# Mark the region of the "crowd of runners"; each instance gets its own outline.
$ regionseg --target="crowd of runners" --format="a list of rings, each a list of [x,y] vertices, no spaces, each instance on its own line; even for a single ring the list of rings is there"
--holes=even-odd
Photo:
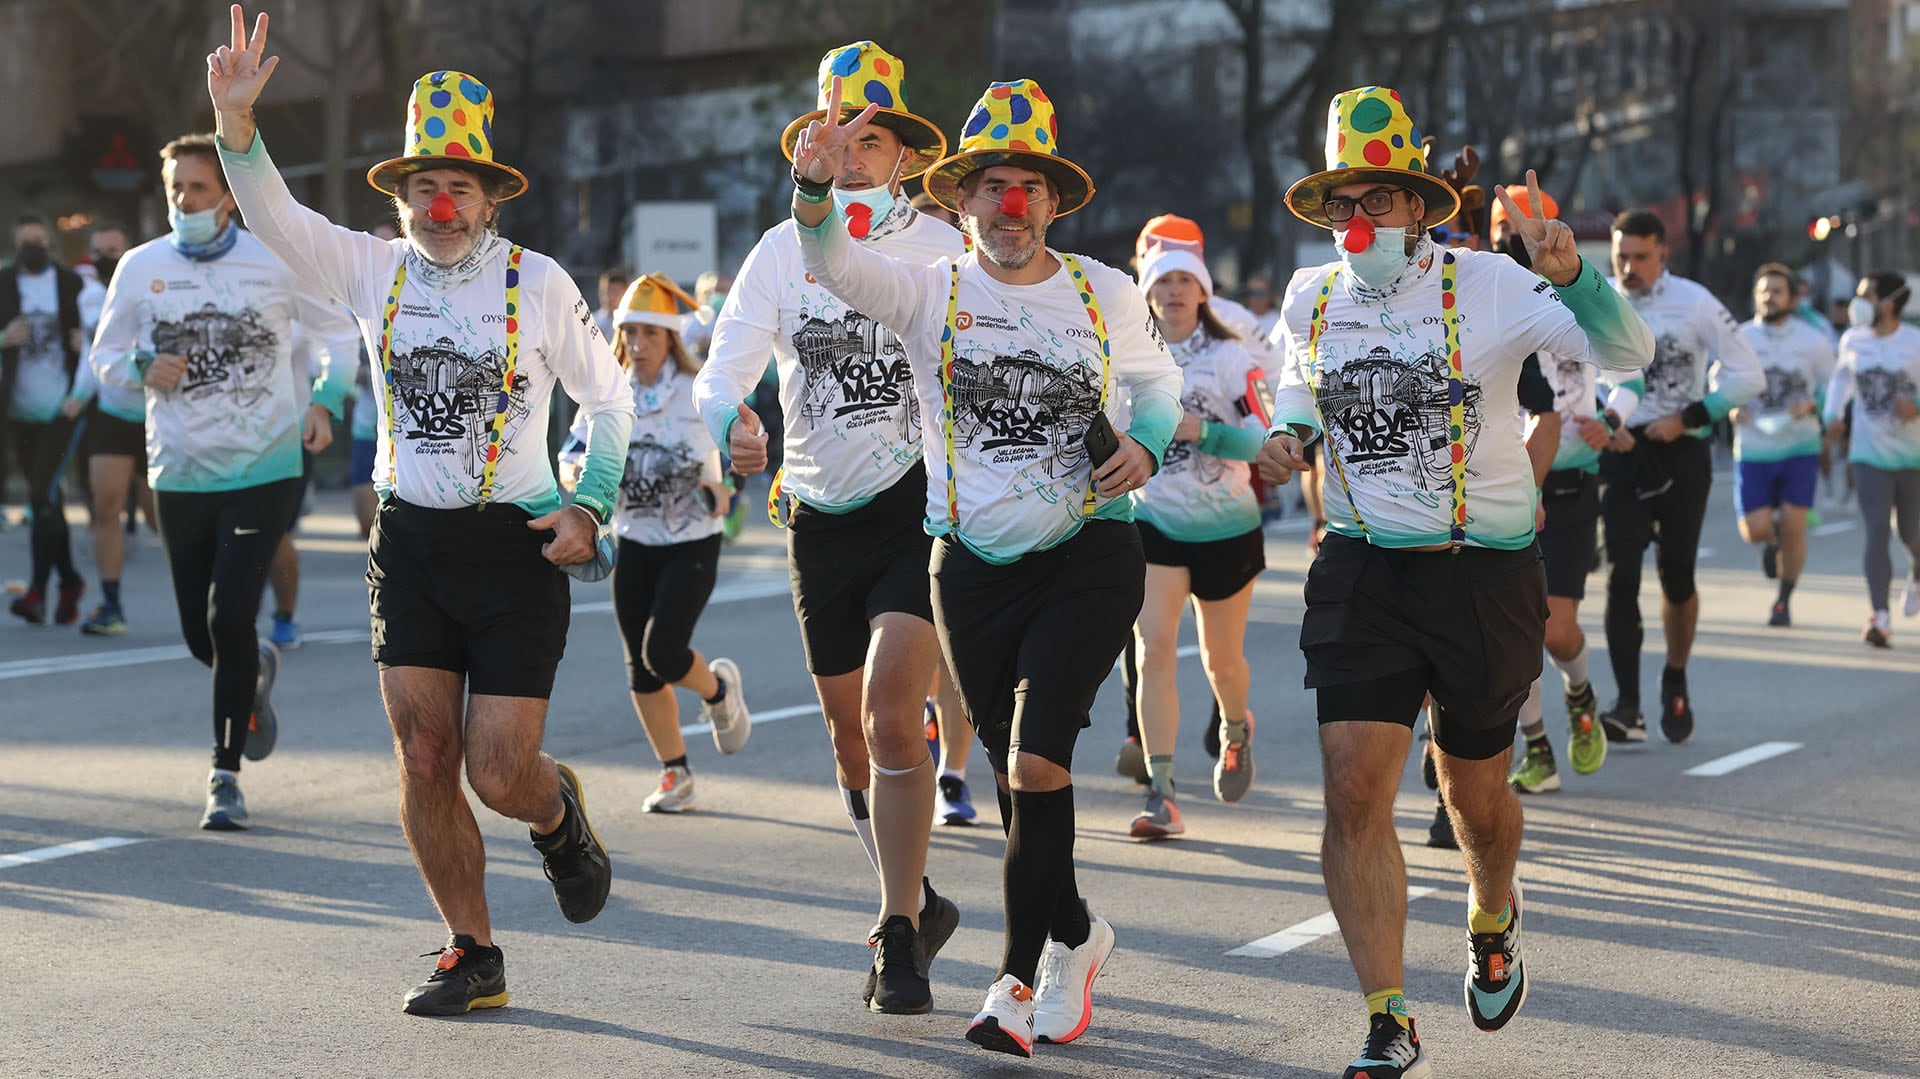
[[[278,63],[235,6],[231,40],[207,58],[216,133],[176,137],[161,153],[170,232],[136,247],[118,226],[94,230],[90,276],[54,264],[46,221],[22,217],[0,285],[0,399],[29,495],[32,567],[10,610],[22,621],[123,635],[124,528],[156,521],[188,650],[210,669],[214,750],[202,828],[246,828],[240,768],[273,750],[280,649],[298,646],[296,525],[313,460],[348,416],[379,685],[398,750],[402,827],[450,938],[405,1011],[448,1016],[508,1001],[484,892],[482,839],[462,783],[491,811],[526,823],[566,919],[594,919],[614,878],[575,771],[540,751],[575,579],[610,582],[633,706],[660,768],[646,811],[678,814],[697,804],[676,691],[693,691],[723,755],[744,749],[753,723],[741,667],[694,644],[749,477],[771,472],[765,509],[786,540],[795,614],[850,826],[875,871],[875,919],[861,1005],[890,1014],[932,1010],[930,967],[962,916],[930,881],[929,833],[980,819],[964,775],[974,737],[990,763],[1005,842],[1004,952],[967,1039],[1021,1057],[1083,1035],[1116,932],[1075,880],[1074,750],[1101,683],[1122,665],[1130,720],[1116,766],[1144,789],[1130,835],[1148,841],[1183,835],[1177,631],[1190,607],[1214,710],[1205,733],[1215,798],[1238,802],[1256,783],[1246,624],[1265,562],[1264,491],[1299,478],[1313,525],[1300,642],[1317,713],[1326,789],[1324,882],[1366,1004],[1366,1032],[1348,1079],[1430,1075],[1402,987],[1406,884],[1391,808],[1415,734],[1437,805],[1430,843],[1460,849],[1469,886],[1463,1001],[1476,1027],[1500,1030],[1526,1001],[1519,796],[1560,789],[1544,667],[1557,671],[1574,774],[1600,770],[1610,744],[1690,739],[1696,723],[1686,670],[1701,607],[1694,567],[1707,517],[1716,430],[1732,430],[1738,524],[1779,594],[1754,620],[1785,628],[1818,510],[1858,504],[1872,647],[1892,646],[1893,532],[1907,549],[1903,615],[1920,611],[1920,341],[1900,274],[1862,277],[1842,334],[1804,303],[1793,270],[1771,262],[1755,272],[1750,322],[1671,269],[1662,219],[1639,210],[1614,221],[1608,272],[1585,261],[1540,183],[1476,187],[1472,152],[1438,170],[1397,92],[1374,85],[1336,95],[1329,108],[1325,165],[1286,192],[1290,211],[1328,233],[1330,260],[1236,302],[1216,293],[1199,226],[1169,213],[1142,226],[1130,273],[1046,245],[1049,225],[1093,199],[1094,180],[1062,152],[1059,106],[1031,79],[990,85],[950,143],[940,125],[905,108],[905,62],[869,40],[831,49],[820,65],[818,107],[773,136],[793,166],[790,216],[766,232],[736,271],[686,290],[662,273],[604,275],[597,312],[558,263],[499,235],[494,218],[529,182],[493,153],[493,91],[455,69],[426,73],[412,87],[403,152],[367,174],[393,205],[396,227],[362,233],[298,204],[274,164],[251,107]],[[70,465],[84,471],[92,502],[97,603],[87,617],[61,492]],[[1653,546],[1665,650],[1655,697],[1642,694],[1641,566]],[[1609,687],[1593,670],[1576,612],[1603,555]],[[557,396],[573,418],[557,460],[547,450]],[[272,632],[255,630],[270,587]]]

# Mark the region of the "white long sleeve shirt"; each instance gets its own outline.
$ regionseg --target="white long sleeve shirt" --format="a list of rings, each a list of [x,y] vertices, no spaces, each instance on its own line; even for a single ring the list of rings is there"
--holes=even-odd
[[[1869,328],[1849,329],[1840,339],[1838,360],[1824,404],[1827,422],[1837,422],[1845,415],[1848,402],[1853,402],[1849,460],[1885,470],[1920,469],[1920,419],[1902,419],[1894,407],[1902,399],[1920,404],[1920,330],[1903,322],[1890,334],[1882,335]]]
[[[409,269],[391,331],[392,380],[375,378],[383,418],[373,480],[380,495],[431,508],[458,508],[479,503],[490,430],[499,404],[506,350],[508,243],[490,235],[461,266],[435,271],[402,238],[388,241],[338,226],[295,201],[257,136],[245,154],[220,149],[229,187],[254,233],[317,291],[346,305],[357,319],[374,363],[380,364],[383,314],[396,271],[405,259]],[[504,411],[507,415],[491,500],[514,503],[539,516],[563,504],[547,451],[548,404],[557,384],[580,404],[590,433],[584,471],[574,499],[608,521],[623,466],[633,410],[624,377],[591,317],[591,310],[571,278],[548,256],[526,250],[519,271],[518,362]]]
[[[149,485],[159,491],[207,492],[239,489],[300,476],[303,421],[309,402],[323,404],[339,419],[357,367],[359,330],[342,309],[321,300],[253,234],[240,230],[231,249],[213,259],[195,260],[180,253],[165,236],[141,245],[123,256],[109,290],[89,354],[89,364],[102,389],[102,400],[143,400]],[[187,372],[171,390],[162,391],[143,385],[144,365],[160,353],[186,356]],[[319,377],[308,382],[309,364]]]
[[[691,375],[681,372],[669,361],[651,386],[628,376],[634,416],[614,519],[614,532],[626,541],[648,546],[665,546],[701,539],[722,532],[725,520],[712,514],[701,496],[702,483],[718,483],[721,478],[721,453],[694,405]],[[577,418],[561,456],[563,462],[575,461],[589,434],[584,423]]]
[[[1161,468],[1136,495],[1136,516],[1177,542],[1202,543],[1232,538],[1261,527],[1260,508],[1252,493],[1250,464],[1264,440],[1269,419],[1265,407],[1249,407],[1249,400],[1262,401],[1268,376],[1261,363],[1240,341],[1210,338],[1202,326],[1186,339],[1171,346],[1171,353],[1183,376],[1182,411],[1200,418],[1204,427],[1198,439],[1170,443]]]
[[[1317,298],[1335,264],[1298,270],[1287,287],[1281,314],[1287,356],[1275,407],[1275,430],[1296,424],[1324,432],[1338,468],[1328,461],[1326,511],[1330,529],[1393,549],[1448,543],[1451,532],[1449,373],[1439,251],[1430,251],[1384,300],[1363,301],[1348,293],[1344,269],[1334,282],[1318,347],[1318,401],[1310,384],[1309,330]],[[1465,390],[1466,542],[1469,546],[1522,549],[1533,541],[1537,494],[1516,387],[1526,356],[1539,352],[1628,374],[1646,365],[1653,356],[1653,336],[1589,264],[1569,287],[1556,288],[1502,254],[1456,250],[1456,295]]]
[[[716,443],[725,444],[740,405],[759,382],[769,356],[775,357],[785,427],[783,489],[811,507],[837,513],[860,507],[901,479],[923,455],[921,417],[915,402],[908,353],[895,334],[842,301],[806,271],[794,222],[790,219],[767,231],[743,262],[714,327],[708,357],[694,381],[694,398]],[[966,247],[957,229],[925,215],[913,214],[904,228],[855,244],[902,261],[920,266],[962,255]]]
[[[1734,453],[1737,460],[1762,462],[1819,454],[1821,441],[1819,410],[1835,368],[1835,350],[1826,335],[1802,319],[1791,315],[1773,326],[1758,318],[1739,326],[1739,334],[1759,359],[1765,379],[1764,390],[1742,407],[1745,421],[1734,426]],[[1799,401],[1815,404],[1814,411],[1803,417],[1794,417],[1789,409]]]
[[[1766,386],[1766,373],[1725,307],[1702,285],[1663,271],[1643,296],[1632,296],[1617,278],[1611,283],[1653,331],[1656,344],[1655,357],[1640,378],[1620,382],[1640,399],[1634,413],[1640,425],[1670,414],[1686,415],[1691,405],[1700,404],[1705,412],[1688,417],[1691,435],[1705,438],[1711,424],[1762,392]]]
[[[925,429],[924,452],[928,474],[927,527],[936,536],[952,533],[984,561],[1003,565],[1066,541],[1081,528],[1092,471],[1082,439],[1100,408],[1105,370],[1105,413],[1120,430],[1119,391],[1131,393],[1132,423],[1126,431],[1159,459],[1178,420],[1181,377],[1153,323],[1144,298],[1131,277],[1088,258],[1080,261],[1102,309],[1112,352],[1108,368],[1076,285],[1064,263],[1043,283],[1012,286],[989,277],[974,253],[921,266],[897,260],[854,243],[836,214],[816,228],[797,228],[806,269],[846,303],[895,333],[906,347]],[[954,344],[954,481],[957,488],[958,526],[948,522],[946,424],[940,368],[954,266],[959,267],[957,338]],[[1125,494],[1097,505],[1095,516],[1131,521],[1132,500]]]

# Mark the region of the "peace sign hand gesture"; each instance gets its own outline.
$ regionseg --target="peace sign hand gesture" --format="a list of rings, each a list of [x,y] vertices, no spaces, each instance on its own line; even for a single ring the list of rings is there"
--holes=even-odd
[[[878,105],[870,104],[857,116],[843,124],[838,122],[842,107],[842,80],[837,75],[833,81],[827,106],[822,117],[810,122],[797,141],[794,158],[795,171],[813,183],[830,183],[842,170],[849,149],[878,110]]]
[[[1528,253],[1534,271],[1556,286],[1569,286],[1578,278],[1582,265],[1571,229],[1564,222],[1542,216],[1536,217],[1522,210],[1502,187],[1496,186],[1495,192],[1506,212],[1509,224],[1520,236]],[[1531,208],[1544,216],[1544,202],[1535,171],[1530,169],[1526,175]]]
[[[280,60],[277,56],[263,57],[269,19],[264,11],[258,15],[251,41],[248,40],[242,6],[236,3],[231,6],[231,40],[208,56],[207,83],[210,97],[217,113],[242,113],[251,109]]]

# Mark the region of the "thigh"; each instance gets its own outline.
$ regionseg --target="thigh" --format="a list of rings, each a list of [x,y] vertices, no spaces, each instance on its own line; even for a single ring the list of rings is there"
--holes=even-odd
[[[1218,541],[1184,545],[1190,550],[1186,563],[1190,569],[1192,594],[1200,601],[1225,600],[1242,592],[1265,568],[1264,533],[1256,528],[1241,535]]]
[[[1436,744],[1452,755],[1468,759],[1487,759],[1511,744],[1521,705],[1541,671],[1548,608],[1544,574],[1534,551],[1474,552],[1459,557],[1472,560],[1460,568],[1460,600],[1452,612],[1457,621],[1428,627],[1445,651],[1436,650],[1432,694],[1440,710],[1434,733]]]
[[[618,542],[616,556],[610,579],[613,607],[623,646],[630,660],[640,653],[655,605],[655,598],[665,566],[661,548],[649,547],[623,539]]]
[[[810,674],[827,677],[856,671],[863,665],[869,645],[868,596],[878,575],[857,529],[831,515],[804,505],[796,507],[787,536],[791,592]]]
[[[1786,505],[1795,506],[1804,509],[1812,507],[1817,493],[1819,474],[1819,456],[1809,454],[1788,459],[1782,463],[1782,474],[1780,480],[1780,501]]]
[[[1648,501],[1640,498],[1629,467],[1624,477],[1610,477],[1601,496],[1601,525],[1609,560],[1618,572],[1630,566],[1635,573],[1652,537],[1652,511]],[[1620,455],[1623,459],[1631,460],[1631,455]]]
[[[410,511],[391,499],[378,507],[370,537],[367,575],[373,658],[384,673],[390,669],[431,669],[463,676],[469,666],[465,632],[434,598],[430,553],[407,518]]]
[[[1392,600],[1397,590],[1387,555],[1365,542],[1329,532],[1309,569],[1303,593],[1305,604],[1298,641],[1307,665],[1305,687],[1312,689],[1369,681],[1402,671],[1421,670],[1423,691],[1427,660],[1423,653],[1411,645],[1400,625],[1404,618],[1402,605]],[[1389,573],[1388,579],[1371,589],[1361,587],[1367,576]],[[1376,603],[1373,592],[1386,599]]]
[[[521,549],[516,545],[503,550],[496,564],[482,568],[484,576],[499,583],[489,590],[482,581],[450,584],[463,592],[463,602],[452,611],[466,641],[469,689],[473,695],[548,699],[565,649],[571,610],[570,579],[540,554],[537,545]]]
[[[1405,723],[1333,721],[1323,719],[1319,731],[1327,812],[1332,816],[1344,816],[1366,806],[1390,810],[1412,740],[1412,716],[1418,711],[1421,694],[1415,691]],[[1403,702],[1411,682],[1404,674],[1394,695],[1396,704]],[[1347,686],[1320,690],[1324,701],[1329,692],[1336,697],[1343,696]]]
[[[61,471],[73,447],[70,442],[75,429],[75,421],[60,415],[50,421],[36,426],[28,468],[28,477],[32,485],[28,495],[32,504],[50,506],[61,502]]]
[[[1143,600],[1135,623],[1137,635],[1145,648],[1170,655],[1175,651],[1179,627],[1190,595],[1190,577],[1186,567],[1149,563],[1145,567]]]
[[[1203,656],[1210,658],[1216,656],[1238,656],[1244,652],[1244,641],[1253,591],[1253,582],[1249,581],[1235,594],[1223,599],[1199,599],[1195,607],[1196,626]]]
[[[205,493],[160,491],[156,493],[156,510],[163,549],[184,624],[194,612],[204,612],[219,545],[219,496]],[[198,619],[204,628],[204,616]]]
[[[465,756],[469,773],[504,777],[531,765],[539,759],[549,701],[544,697],[503,696],[474,692],[467,699],[465,713]]]
[[[1695,562],[1711,489],[1711,449],[1702,441],[1688,437],[1669,448],[1667,464],[1674,483],[1667,491],[1651,501],[1660,536],[1659,564],[1667,569],[1690,568]]]
[[[225,493],[217,517],[218,546],[214,565],[214,602],[221,604],[234,603],[256,609],[275,553],[284,537],[292,506],[297,504],[301,487],[299,480],[286,480]]]
[[[936,540],[931,572],[936,635],[943,655],[967,713],[997,773],[1007,774],[1020,636],[1017,631],[1027,597],[998,587],[999,575],[953,539]]]
[[[136,458],[114,454],[94,454],[88,460],[89,482],[95,507],[102,512],[95,515],[102,522],[117,522],[126,505],[129,492],[132,487]]]
[[[397,666],[383,668],[379,673],[379,688],[394,736],[403,753],[419,753],[448,764],[459,759],[464,745],[464,680],[458,672],[432,668]]]
[[[656,586],[652,607],[650,632],[657,638],[661,635],[683,648],[689,640],[715,586],[723,536],[716,534],[697,540],[675,545],[667,554],[661,576]]]
[[[1145,565],[1137,532],[1125,523],[1096,521],[1086,524],[1042,580],[1031,582],[1039,594],[1025,626],[1015,628],[1020,637],[1015,674],[1015,698],[1011,745],[1014,753],[1031,752],[1071,772],[1072,751],[1080,729],[1089,725],[1092,702],[1129,640],[1129,629],[1142,608]]]
[[[1345,724],[1394,724],[1412,730],[1429,689],[1430,675],[1426,669],[1407,669],[1364,680],[1350,681],[1318,687],[1316,693],[1317,722],[1321,726]]]

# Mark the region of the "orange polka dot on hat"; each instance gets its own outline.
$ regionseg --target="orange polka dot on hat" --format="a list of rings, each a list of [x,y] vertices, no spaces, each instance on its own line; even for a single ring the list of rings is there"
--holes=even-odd
[[[1407,189],[1420,197],[1426,207],[1421,226],[1428,229],[1452,218],[1460,209],[1459,195],[1442,179],[1428,171],[1421,132],[1413,122],[1398,92],[1383,86],[1369,86],[1337,93],[1330,103],[1325,154],[1327,167],[1296,182],[1284,196],[1289,209],[1301,219],[1330,230],[1337,226],[1324,215],[1324,200],[1333,189],[1346,185],[1370,183]]]

